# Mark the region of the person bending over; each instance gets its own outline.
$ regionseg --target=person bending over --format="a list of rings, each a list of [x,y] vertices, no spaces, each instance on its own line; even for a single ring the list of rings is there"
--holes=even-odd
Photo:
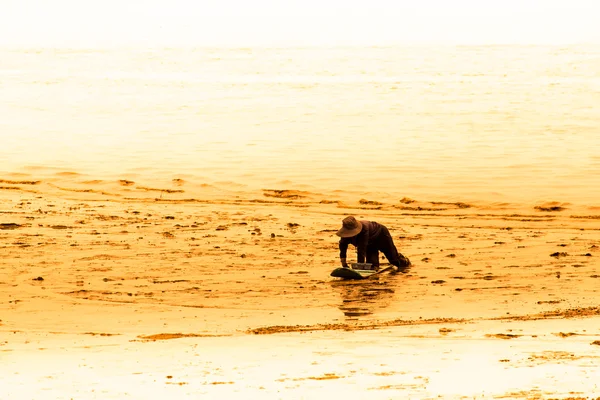
[[[348,216],[342,220],[342,228],[335,234],[341,238],[339,242],[340,256],[341,265],[345,268],[349,268],[346,260],[348,244],[355,245],[357,252],[357,262],[362,263],[366,262],[372,264],[372,268],[379,269],[379,251],[381,251],[392,265],[396,266],[398,271],[403,272],[407,272],[411,264],[408,258],[398,252],[389,231],[385,226],[374,221],[357,220],[352,216]]]

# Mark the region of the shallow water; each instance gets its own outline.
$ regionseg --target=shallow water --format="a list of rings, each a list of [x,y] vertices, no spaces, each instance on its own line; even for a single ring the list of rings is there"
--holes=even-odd
[[[333,190],[386,193],[394,196],[452,198],[468,201],[559,201],[592,205],[600,193],[596,171],[600,166],[600,47],[476,46],[468,47],[391,47],[359,48],[225,49],[221,48],[86,50],[24,49],[0,50],[0,144],[0,173],[23,172],[33,176],[69,170],[99,178],[121,178],[134,175],[150,181],[183,176],[198,183],[230,182],[258,188]]]

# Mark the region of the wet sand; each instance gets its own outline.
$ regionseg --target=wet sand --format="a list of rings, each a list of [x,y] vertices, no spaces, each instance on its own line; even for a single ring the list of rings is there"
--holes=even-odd
[[[253,190],[232,183],[212,184],[176,177],[169,181],[138,180],[130,176],[105,181],[71,171],[37,171],[33,173],[7,173],[0,177],[0,305],[0,398],[195,398],[199,397],[320,398],[333,395],[351,398],[547,398],[584,398],[598,394],[600,343],[600,307],[597,302],[600,211],[594,206],[552,200],[534,203],[501,203],[466,199],[406,198],[376,193],[282,187]],[[328,277],[338,263],[336,230],[346,214],[376,220],[388,226],[400,251],[411,259],[414,267],[406,274],[386,274],[375,280],[347,282]]]

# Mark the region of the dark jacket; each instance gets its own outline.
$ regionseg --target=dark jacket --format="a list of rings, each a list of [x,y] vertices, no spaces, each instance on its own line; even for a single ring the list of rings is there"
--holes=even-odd
[[[355,246],[357,250],[357,263],[365,263],[367,247],[378,239],[383,230],[383,225],[373,221],[365,221],[361,220],[362,228],[361,232],[356,236],[345,238],[341,238],[339,242],[340,258],[346,258],[348,245],[351,244]]]

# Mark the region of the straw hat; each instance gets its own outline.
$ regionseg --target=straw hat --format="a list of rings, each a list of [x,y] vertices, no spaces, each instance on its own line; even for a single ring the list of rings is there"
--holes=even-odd
[[[349,216],[343,219],[343,225],[341,229],[336,233],[336,235],[343,238],[355,236],[361,232],[362,228],[362,224],[358,221],[353,216]]]

